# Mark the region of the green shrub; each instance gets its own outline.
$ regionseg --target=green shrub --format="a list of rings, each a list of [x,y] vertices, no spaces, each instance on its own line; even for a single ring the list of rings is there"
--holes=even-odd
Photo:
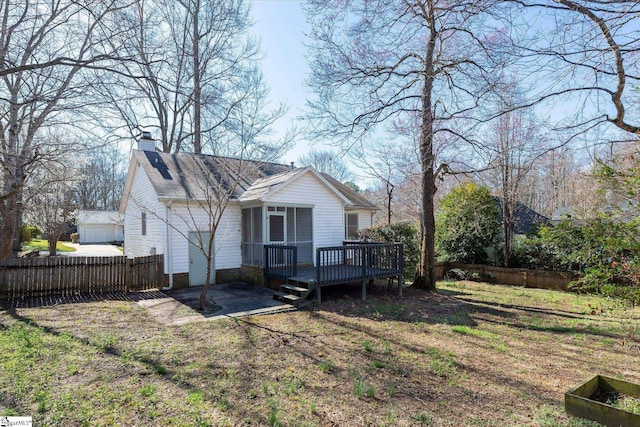
[[[594,219],[581,223],[564,221],[553,227],[542,226],[537,237],[530,237],[517,240],[514,252],[515,265],[522,267],[577,271],[581,276],[569,285],[575,292],[599,294],[608,297],[624,299],[636,304],[640,299],[640,220],[626,222],[604,215]]]
[[[439,261],[469,263],[478,264],[488,262],[488,249],[494,248],[500,238],[499,208],[487,187],[481,187],[472,182],[467,182],[453,189],[441,199],[435,219],[436,223],[435,242]]]
[[[27,225],[23,225],[20,230],[21,234],[21,241],[24,242],[28,242],[39,237],[42,234],[40,229],[38,227],[34,226]]]
[[[511,256],[511,267],[518,268],[538,269],[547,270],[556,270],[560,269],[560,261],[558,257],[558,249],[555,244],[545,240],[536,235],[532,236],[527,236],[517,235],[515,238]]]
[[[415,276],[416,268],[419,261],[419,250],[420,246],[418,230],[416,226],[408,222],[399,222],[390,225],[378,226],[360,230],[359,235],[359,239],[368,241],[402,243],[404,246],[405,268],[404,278],[411,278]]]

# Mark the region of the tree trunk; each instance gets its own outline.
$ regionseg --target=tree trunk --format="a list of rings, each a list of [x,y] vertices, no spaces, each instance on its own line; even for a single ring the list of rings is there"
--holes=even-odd
[[[417,288],[432,291],[436,290],[435,271],[435,242],[434,195],[436,190],[434,172],[433,135],[434,118],[432,106],[432,96],[434,77],[434,64],[435,44],[437,33],[432,1],[427,1],[430,34],[427,42],[423,74],[424,81],[421,96],[421,109],[422,117],[419,146],[421,165],[421,253],[420,260],[413,285]]]
[[[435,224],[433,203],[435,190],[433,170],[433,166],[422,171],[422,190],[421,235],[421,253],[420,260],[413,285],[417,288],[431,291],[435,291],[436,287],[435,270]]]
[[[503,261],[505,267],[510,267],[511,263],[511,244],[512,238],[511,223],[511,219],[506,208],[506,204],[503,200],[503,232],[504,236],[503,255]]]
[[[0,243],[0,258],[12,258],[16,253],[16,246],[19,251],[20,240],[19,227],[17,223],[18,219],[18,215],[16,213],[19,204],[18,201],[21,195],[17,194],[12,194],[3,201],[0,206]]]
[[[392,186],[388,181],[387,183],[388,204],[387,207],[387,225],[391,225],[392,213],[392,201],[394,186]]]
[[[200,38],[199,29],[199,22],[200,2],[197,0],[193,12],[193,76],[194,92],[193,96],[194,108],[194,153],[198,154],[202,154],[201,133],[201,80],[199,50],[199,42]]]
[[[56,246],[57,244],[57,238],[50,237],[48,238],[49,256],[57,256]]]
[[[199,299],[199,310],[204,312],[206,305],[206,297],[210,286],[211,278],[212,274],[216,274],[214,273],[211,268],[212,261],[215,253],[214,247],[214,242],[217,226],[214,226],[209,234],[208,241],[206,249],[205,257],[207,261],[206,274],[206,278],[204,286]]]

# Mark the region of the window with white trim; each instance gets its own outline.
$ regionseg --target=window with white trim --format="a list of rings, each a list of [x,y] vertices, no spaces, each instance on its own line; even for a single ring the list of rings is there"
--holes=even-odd
[[[349,240],[353,240],[358,238],[358,233],[359,229],[358,222],[358,213],[345,213],[345,239]]]

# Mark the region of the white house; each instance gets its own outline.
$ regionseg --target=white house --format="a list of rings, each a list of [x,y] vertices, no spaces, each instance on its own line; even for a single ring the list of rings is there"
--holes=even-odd
[[[218,282],[241,278],[249,279],[260,276],[264,244],[284,243],[298,246],[298,263],[313,265],[316,247],[343,245],[343,241],[353,237],[357,230],[371,226],[376,206],[345,185],[311,167],[297,168],[285,165],[187,153],[172,154],[157,152],[149,134],[145,133],[139,143],[139,149],[133,152],[120,208],[125,223],[124,254],[133,257],[157,253],[165,255],[165,269],[169,285],[202,285],[205,281],[206,260],[197,243],[199,236],[207,236],[211,229],[211,213],[217,209],[216,200],[222,200],[220,194],[230,194],[215,235],[213,265]]]
[[[124,240],[124,228],[122,215],[116,211],[81,210],[76,217],[76,223],[80,240],[79,243],[104,243]]]

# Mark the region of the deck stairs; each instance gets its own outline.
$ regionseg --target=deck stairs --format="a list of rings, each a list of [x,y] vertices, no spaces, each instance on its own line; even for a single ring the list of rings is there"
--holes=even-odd
[[[295,306],[296,307],[300,307],[309,302],[308,297],[315,289],[315,280],[301,277],[291,277],[287,279],[287,283],[279,287],[279,292],[275,292],[273,298]]]

